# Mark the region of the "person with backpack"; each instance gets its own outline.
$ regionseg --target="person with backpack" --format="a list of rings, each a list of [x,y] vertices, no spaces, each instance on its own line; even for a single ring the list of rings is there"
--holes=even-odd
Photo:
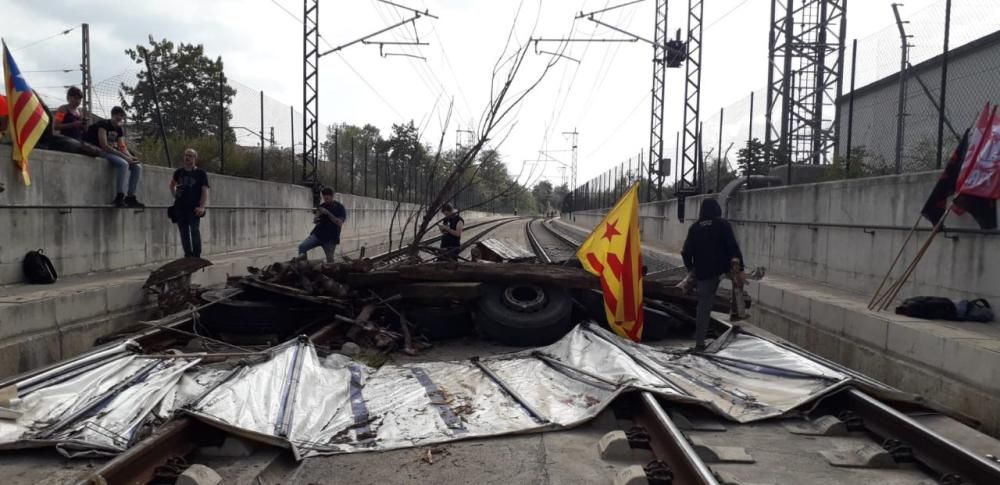
[[[170,183],[170,189],[174,197],[174,204],[168,209],[168,217],[177,224],[185,257],[201,257],[202,243],[200,231],[200,219],[205,215],[208,201],[210,187],[207,174],[204,170],[196,166],[198,154],[194,149],[189,148],[184,151],[183,166],[175,171]]]
[[[340,243],[341,228],[347,218],[346,208],[339,202],[334,199],[334,192],[332,188],[326,187],[321,190],[322,203],[314,211],[314,220],[315,226],[311,233],[298,247],[300,258],[305,259],[309,250],[322,246],[327,262],[334,262],[336,246]]]
[[[694,351],[702,351],[706,348],[705,341],[710,321],[710,316],[722,275],[730,272],[733,266],[737,266],[736,278],[743,278],[742,273],[744,269],[742,253],[731,226],[722,216],[721,207],[713,197],[702,200],[698,220],[690,226],[682,251],[683,262],[689,273],[693,273],[697,288],[697,309]]]

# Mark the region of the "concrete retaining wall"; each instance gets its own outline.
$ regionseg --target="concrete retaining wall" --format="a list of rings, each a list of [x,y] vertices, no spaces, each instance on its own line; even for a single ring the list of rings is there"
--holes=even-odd
[[[166,207],[173,202],[168,186],[173,169],[145,166],[138,198],[149,206],[144,210],[116,209],[109,205],[114,193],[114,176],[108,163],[102,159],[39,150],[32,153],[31,168],[33,185],[24,187],[10,160],[10,146],[0,146],[0,173],[0,181],[7,187],[0,200],[0,285],[19,283],[22,279],[22,259],[26,252],[40,248],[50,257],[61,276],[116,270],[169,261],[182,255],[176,228],[166,217]],[[309,189],[289,184],[210,174],[211,191],[208,215],[202,221],[203,253],[208,256],[235,251],[292,244],[302,241],[312,228],[312,196]],[[343,231],[343,244],[339,252],[352,253],[367,244],[369,255],[382,251],[395,207],[393,202],[339,193],[338,198],[347,208],[349,217]],[[394,241],[402,234],[401,224],[416,207],[405,203],[397,216]],[[483,213],[471,212],[462,215],[469,220],[485,217]]]
[[[937,171],[911,174],[781,187],[738,192],[727,204],[727,217],[731,220],[748,264],[764,266],[770,271],[807,279],[858,293],[872,293],[879,284],[919,213],[938,176]],[[1000,236],[993,234],[946,234],[935,239],[901,296],[933,295],[964,299],[981,297],[1000,302],[1000,272],[992,270],[990,255],[1000,254]],[[687,221],[679,222],[676,216],[677,200],[642,204],[641,219],[644,240],[654,240],[669,251],[680,252],[691,220],[696,218],[702,196],[687,199]],[[928,234],[929,222],[920,220],[921,231],[910,241],[903,260],[909,261]],[[577,225],[591,227],[599,222],[605,211],[584,211],[571,215]],[[977,228],[970,216],[950,216],[948,227]],[[823,224],[862,226],[891,226],[895,228],[830,227]]]

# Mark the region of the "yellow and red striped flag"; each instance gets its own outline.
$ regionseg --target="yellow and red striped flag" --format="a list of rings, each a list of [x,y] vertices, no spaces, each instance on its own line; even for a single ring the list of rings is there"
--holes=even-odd
[[[608,323],[617,334],[637,342],[641,339],[643,327],[643,310],[642,259],[640,241],[638,195],[638,183],[632,186],[578,249],[577,256],[586,270],[600,278]]]
[[[49,120],[49,115],[23,76],[4,42],[3,47],[3,62],[8,110],[8,131],[13,147],[13,159],[21,174],[25,185],[31,184],[28,160],[29,155],[48,126]]]

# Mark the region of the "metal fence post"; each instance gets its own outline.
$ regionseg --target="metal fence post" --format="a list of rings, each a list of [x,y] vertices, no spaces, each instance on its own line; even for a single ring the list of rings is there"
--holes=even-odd
[[[294,144],[295,146],[294,138],[295,134],[294,129],[294,109],[291,105],[289,108],[290,114],[290,147],[291,151],[290,170],[290,181],[293,185],[295,182],[295,157]]]
[[[334,192],[340,192],[339,185],[339,129],[335,128],[334,145]]]
[[[951,20],[952,0],[947,0],[946,4],[944,36],[944,41],[942,57],[940,89],[939,99],[940,105],[938,121],[936,163],[936,168],[941,169],[943,150],[943,133],[945,118],[947,83],[949,55],[950,27]]]
[[[355,138],[353,135],[351,138],[351,164],[349,172],[350,179],[350,183],[349,185],[351,194],[355,194],[355,173],[356,159],[355,142]]]
[[[849,96],[848,111],[848,118],[845,167],[845,178],[849,178],[852,159],[853,143],[853,119],[854,109],[856,68],[857,52],[857,39],[853,39],[852,44],[852,56],[850,88],[851,91]]]
[[[260,95],[260,158],[259,177],[262,181],[264,178],[264,154],[265,150],[264,127],[264,92],[261,90]]]
[[[363,176],[364,183],[364,187],[363,192],[365,197],[369,196],[368,195],[368,162],[370,147],[370,143],[366,142],[365,150],[364,165],[363,169],[364,171],[364,178]]]
[[[219,138],[220,150],[219,154],[220,160],[220,173],[225,174],[225,92],[225,88],[224,73],[220,70],[218,78],[219,78]]]
[[[379,166],[380,159],[378,151],[376,147],[375,156],[375,198],[382,198],[379,188],[379,179],[380,173],[379,175],[380,168],[379,170],[380,164]]]
[[[148,57],[147,49],[141,48],[140,51],[146,64],[148,80],[153,97],[154,107],[159,127],[159,131],[164,147],[164,151],[167,158],[166,161],[169,167],[172,164],[161,110],[159,102],[159,97],[156,86],[156,77],[154,73]]]
[[[722,143],[723,124],[724,116],[724,108],[720,108],[719,134],[718,149],[717,159],[716,182],[715,191],[717,194],[720,190],[721,182],[721,166],[723,162]],[[727,163],[727,173],[728,171],[728,161]]]

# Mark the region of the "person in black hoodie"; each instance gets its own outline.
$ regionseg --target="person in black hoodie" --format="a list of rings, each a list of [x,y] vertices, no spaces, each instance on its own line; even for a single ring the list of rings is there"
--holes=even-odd
[[[689,273],[693,273],[697,283],[698,302],[697,307],[697,319],[695,336],[696,342],[695,351],[705,350],[705,340],[710,320],[710,315],[722,274],[730,272],[734,259],[738,261],[741,272],[743,268],[743,257],[731,226],[722,216],[721,208],[715,199],[710,198],[702,201],[698,221],[691,225],[682,250],[683,262]]]

